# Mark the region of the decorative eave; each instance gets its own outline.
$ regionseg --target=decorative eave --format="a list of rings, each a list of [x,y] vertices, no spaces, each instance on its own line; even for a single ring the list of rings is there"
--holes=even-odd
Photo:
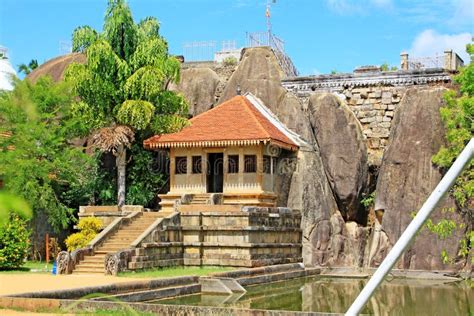
[[[177,148],[189,148],[212,147],[217,147],[240,146],[253,146],[258,145],[262,143],[267,144],[269,143],[286,150],[294,151],[298,151],[298,146],[295,146],[271,139],[256,139],[252,140],[227,140],[209,141],[169,142],[144,142],[144,148],[152,150],[160,149]]]
[[[407,71],[383,72],[379,71],[373,72],[311,76],[286,79],[282,81],[282,85],[289,91],[301,96],[306,96],[314,92],[339,92],[348,88],[353,88],[377,86],[401,86],[424,85],[441,82],[451,82],[451,73],[441,68],[431,68],[433,69],[411,70]]]

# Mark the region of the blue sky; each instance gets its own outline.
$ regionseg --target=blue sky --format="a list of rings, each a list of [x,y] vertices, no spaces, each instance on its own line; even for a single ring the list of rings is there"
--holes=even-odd
[[[452,47],[468,62],[464,47],[474,32],[474,0],[433,0],[429,1],[405,0],[278,0],[271,6],[271,16],[274,33],[284,40],[286,50],[302,74],[313,74],[328,73],[332,70],[351,72],[356,66],[381,64],[385,62],[398,66],[400,51],[407,51],[413,56],[425,56],[442,53],[445,48]],[[60,42],[69,42],[75,26],[89,25],[101,31],[107,0],[0,0],[0,45],[5,46],[9,49],[11,61],[14,66],[36,59],[41,63],[60,54]],[[161,21],[161,32],[169,42],[171,54],[183,54],[183,43],[195,41],[215,41],[218,49],[223,40],[235,40],[238,46],[244,45],[246,32],[265,31],[265,10],[266,0],[128,0],[136,21],[148,16],[155,16]]]

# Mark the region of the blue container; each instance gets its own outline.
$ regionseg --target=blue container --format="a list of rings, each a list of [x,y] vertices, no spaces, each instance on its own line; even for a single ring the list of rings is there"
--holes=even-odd
[[[53,263],[52,272],[52,274],[55,275],[57,274],[57,264],[55,260]]]

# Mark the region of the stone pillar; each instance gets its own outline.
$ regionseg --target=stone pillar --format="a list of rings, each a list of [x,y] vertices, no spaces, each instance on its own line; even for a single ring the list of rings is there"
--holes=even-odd
[[[455,70],[455,65],[453,68],[453,51],[451,50],[447,50],[445,51],[444,52],[444,69],[447,70]]]
[[[404,52],[403,51],[400,55],[401,59],[401,70],[405,70],[405,71],[409,70],[409,66],[408,61],[409,56],[408,53]]]

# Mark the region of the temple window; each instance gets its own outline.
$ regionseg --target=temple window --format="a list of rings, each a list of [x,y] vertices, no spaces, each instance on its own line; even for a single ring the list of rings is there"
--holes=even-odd
[[[192,173],[195,174],[201,174],[202,172],[202,157],[200,156],[192,156]]]
[[[176,157],[175,160],[175,174],[186,174],[187,172],[187,157],[185,156],[181,156],[183,157]]]
[[[247,173],[255,173],[257,169],[257,162],[256,155],[245,155],[244,158],[244,172]]]
[[[228,158],[228,173],[238,173],[239,171],[239,156],[237,155],[229,155]]]

